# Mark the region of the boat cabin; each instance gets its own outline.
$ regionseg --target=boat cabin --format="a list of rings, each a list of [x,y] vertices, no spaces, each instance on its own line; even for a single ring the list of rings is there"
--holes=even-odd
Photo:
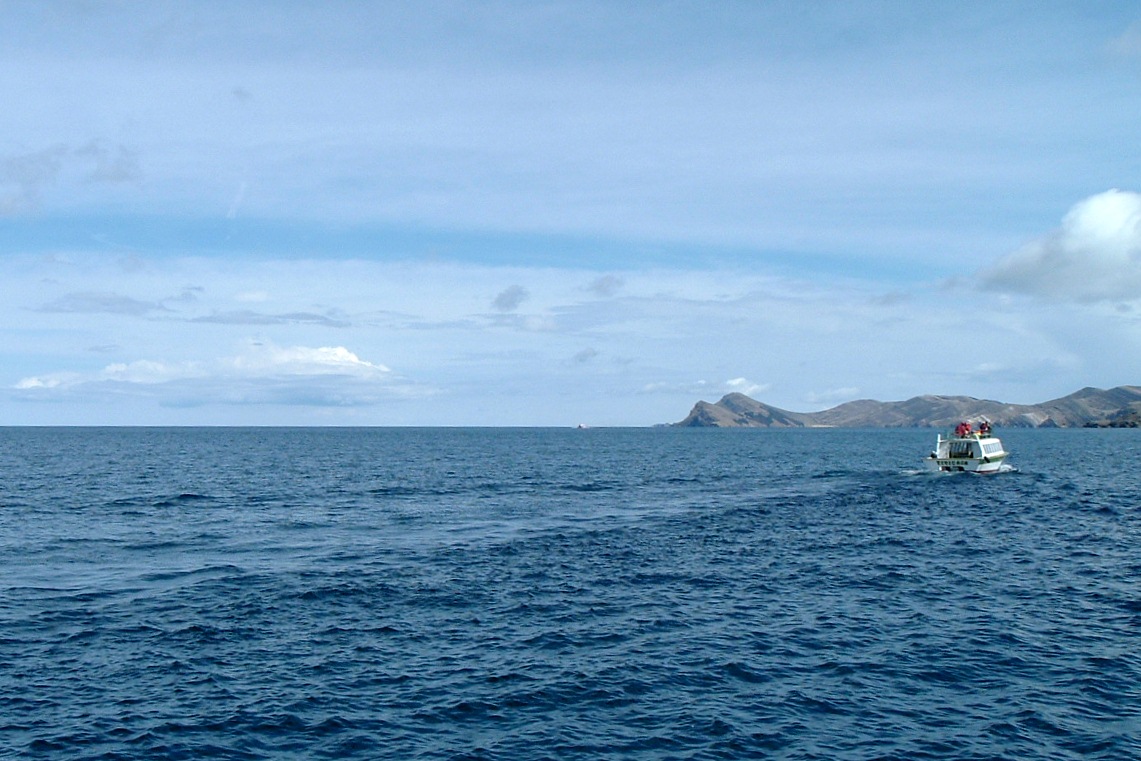
[[[937,470],[945,471],[997,472],[1007,455],[1000,440],[992,435],[989,423],[985,422],[974,430],[968,423],[962,423],[956,428],[952,437],[938,436],[936,449],[929,455],[928,463]]]

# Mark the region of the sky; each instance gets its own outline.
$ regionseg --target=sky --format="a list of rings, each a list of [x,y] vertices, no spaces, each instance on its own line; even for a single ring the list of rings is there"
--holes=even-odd
[[[0,100],[6,104],[0,124],[0,425],[640,426],[679,421],[696,402],[738,392],[790,411],[815,411],[856,399],[900,400],[923,394],[957,394],[1017,403],[1045,402],[1083,388],[1141,384],[1141,7],[1135,2],[542,2],[163,2],[0,0]]]

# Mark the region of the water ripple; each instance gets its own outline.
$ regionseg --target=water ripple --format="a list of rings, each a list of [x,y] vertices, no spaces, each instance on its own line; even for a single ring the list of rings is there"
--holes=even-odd
[[[879,432],[892,466],[861,457],[860,432],[557,431],[0,429],[0,758],[725,759],[767,757],[795,759],[1141,758],[1141,658],[1136,654],[1141,478],[1105,464],[1131,432],[1010,432],[1019,471],[988,478],[918,476],[912,462],[929,448],[926,432]],[[1049,458],[1081,449],[1085,469]]]

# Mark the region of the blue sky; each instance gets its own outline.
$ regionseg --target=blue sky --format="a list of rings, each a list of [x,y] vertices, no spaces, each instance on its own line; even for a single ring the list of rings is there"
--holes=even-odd
[[[1141,11],[1135,3],[516,2],[10,2],[1,3],[0,96],[9,105],[0,126],[0,417],[5,424],[644,425],[681,419],[694,402],[737,390],[786,409],[805,412],[860,398],[901,399],[924,393],[961,394],[1030,404],[1090,386],[1141,384]]]

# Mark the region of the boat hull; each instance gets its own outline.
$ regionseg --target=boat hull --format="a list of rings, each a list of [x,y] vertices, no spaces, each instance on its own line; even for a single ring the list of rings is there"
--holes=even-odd
[[[1004,458],[992,459],[985,458],[981,460],[969,458],[928,458],[927,463],[929,469],[938,472],[948,472],[997,473],[1002,467]]]

